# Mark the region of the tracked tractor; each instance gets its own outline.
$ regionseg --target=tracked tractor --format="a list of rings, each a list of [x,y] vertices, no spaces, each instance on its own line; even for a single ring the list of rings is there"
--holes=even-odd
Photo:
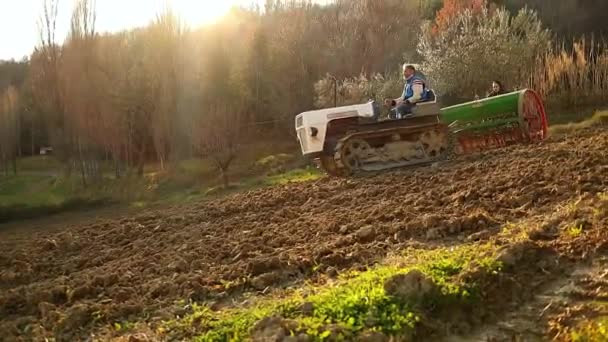
[[[295,119],[297,135],[303,155],[313,159],[329,174],[335,176],[347,176],[359,173],[427,164],[442,160],[453,154],[462,154],[519,143],[539,142],[547,137],[547,122],[544,107],[538,95],[534,91],[528,89],[446,108],[440,108],[433,92],[430,101],[420,103],[414,107],[412,117],[394,120],[381,118],[381,108],[374,100],[363,104],[324,109],[300,113]]]

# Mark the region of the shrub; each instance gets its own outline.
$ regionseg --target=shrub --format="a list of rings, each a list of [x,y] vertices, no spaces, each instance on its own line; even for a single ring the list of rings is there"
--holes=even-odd
[[[543,27],[535,12],[524,8],[514,17],[504,8],[492,10],[485,8],[480,11],[465,9],[445,24],[442,30],[433,30],[430,22],[424,25],[418,47],[419,53],[424,57],[423,68],[432,79],[438,92],[459,98],[472,99],[476,94],[484,95],[493,79],[503,80],[503,84],[515,87],[526,85],[532,71],[536,64],[537,57],[549,50],[551,33]]]

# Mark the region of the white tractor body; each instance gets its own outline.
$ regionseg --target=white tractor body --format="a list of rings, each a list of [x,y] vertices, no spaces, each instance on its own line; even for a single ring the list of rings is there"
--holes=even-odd
[[[323,151],[326,137],[328,123],[335,120],[339,120],[349,118],[373,118],[378,116],[378,111],[374,109],[374,101],[368,103],[309,111],[300,114],[296,116],[295,121],[297,136],[303,155],[309,155],[319,153]]]

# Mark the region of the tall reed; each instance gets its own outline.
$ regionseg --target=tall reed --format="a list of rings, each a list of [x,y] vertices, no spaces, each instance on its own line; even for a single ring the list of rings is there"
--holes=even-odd
[[[597,41],[593,39],[581,38],[572,43],[572,48],[567,48],[565,44],[556,45],[543,55],[537,58],[537,66],[534,72],[530,75],[529,86],[535,90],[539,91],[549,106],[559,107],[565,109],[596,106],[597,107],[608,107],[608,53],[606,41]]]

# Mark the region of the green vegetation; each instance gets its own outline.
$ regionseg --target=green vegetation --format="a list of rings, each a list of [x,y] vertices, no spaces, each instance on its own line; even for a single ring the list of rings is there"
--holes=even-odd
[[[588,322],[584,324],[578,329],[570,333],[570,337],[573,342],[585,342],[608,341],[608,317],[604,317],[594,321]]]
[[[33,218],[65,211],[74,210],[111,203],[123,203],[138,208],[164,203],[177,204],[226,195],[235,192],[269,186],[319,179],[322,175],[318,170],[310,167],[300,168],[301,162],[294,155],[282,153],[276,154],[268,154],[264,157],[258,158],[259,154],[272,148],[260,142],[258,153],[249,153],[250,158],[242,158],[236,161],[233,170],[239,181],[233,183],[226,189],[221,186],[221,181],[217,176],[216,167],[210,159],[195,159],[182,161],[166,172],[157,172],[155,165],[147,165],[144,176],[124,175],[117,179],[112,172],[110,164],[104,166],[103,181],[85,186],[76,177],[65,178],[61,163],[51,156],[28,157],[19,161],[19,174],[0,177],[0,222],[28,218]]]
[[[574,225],[576,226],[571,226],[566,229],[566,235],[572,238],[576,238],[581,236],[583,232],[583,228],[582,225],[577,225],[579,226]]]
[[[279,153],[281,154],[271,155],[260,159],[255,163],[258,167],[270,169],[282,167],[285,163],[289,163],[295,159],[293,155],[283,153]]]
[[[134,328],[135,324],[131,322],[124,321],[122,322],[116,322],[113,324],[114,328],[117,332],[125,332],[130,331]]]
[[[292,182],[302,182],[316,180],[322,177],[323,174],[317,169],[311,168],[304,169],[296,169],[280,174],[266,177],[265,183],[269,185],[281,185],[286,184]]]
[[[471,99],[476,95],[485,96],[489,85],[493,80],[498,79],[513,86],[525,85],[535,69],[543,69],[542,65],[535,63],[539,55],[544,55],[550,47],[550,33],[539,20],[536,12],[526,8],[513,15],[505,7],[490,11],[484,6],[480,6],[476,9],[460,12],[449,18],[438,17],[435,24],[430,23],[422,29],[418,49],[423,57],[423,70],[433,77],[434,87],[443,94],[462,97],[464,99]],[[496,58],[518,55],[517,59],[506,58],[500,63],[496,63]],[[462,68],[469,63],[476,66],[462,73]],[[534,84],[535,88],[541,87],[541,82]],[[463,73],[463,77],[454,77],[454,75]]]
[[[324,176],[319,170],[311,168],[297,168],[286,172],[274,175],[259,175],[243,176],[240,181],[231,183],[229,188],[223,188],[223,186],[213,183],[202,184],[192,179],[184,182],[183,175],[174,178],[170,177],[163,179],[158,186],[158,190],[155,197],[149,201],[175,204],[192,202],[193,201],[224,196],[236,192],[251,190],[268,186],[281,185],[319,179]],[[144,206],[146,202],[136,201],[139,206]],[[182,177],[182,183],[176,180],[180,177]]]
[[[367,330],[379,331],[391,336],[414,334],[417,325],[426,310],[437,310],[452,305],[465,306],[474,304],[478,299],[478,289],[476,283],[463,283],[457,279],[459,274],[474,267],[481,268],[485,274],[495,274],[501,269],[500,263],[492,259],[492,245],[470,245],[453,248],[447,248],[431,251],[411,249],[405,252],[406,257],[400,257],[401,261],[375,267],[363,272],[352,272],[342,275],[333,285],[319,288],[313,287],[283,295],[279,298],[262,299],[250,306],[216,312],[204,306],[194,305],[194,312],[182,319],[168,322],[158,330],[162,333],[198,335],[196,341],[209,341],[244,340],[253,332],[249,329],[264,317],[279,316],[288,321],[293,329],[292,333],[305,333],[317,340],[322,341],[336,332],[343,337],[351,336]],[[436,287],[430,292],[419,298],[402,298],[388,294],[385,290],[385,282],[392,277],[406,274],[413,270],[419,270],[432,280]],[[307,305],[310,309],[303,309]]]
[[[102,194],[91,192],[78,191],[78,186],[57,176],[33,175],[19,175],[0,178],[0,222],[4,222],[17,219],[31,218],[43,216],[69,210],[76,210],[108,203],[109,199]]]
[[[54,173],[59,174],[63,170],[63,166],[59,160],[52,156],[46,155],[36,156],[26,157],[19,159],[18,164],[19,169],[29,172],[39,172],[48,174],[52,174]]]
[[[68,190],[65,183],[58,181],[55,177],[49,176],[27,175],[22,175],[18,176],[10,176],[3,178],[0,184],[0,203],[4,205],[13,205],[26,204],[34,206],[45,204],[59,204],[64,201]]]

